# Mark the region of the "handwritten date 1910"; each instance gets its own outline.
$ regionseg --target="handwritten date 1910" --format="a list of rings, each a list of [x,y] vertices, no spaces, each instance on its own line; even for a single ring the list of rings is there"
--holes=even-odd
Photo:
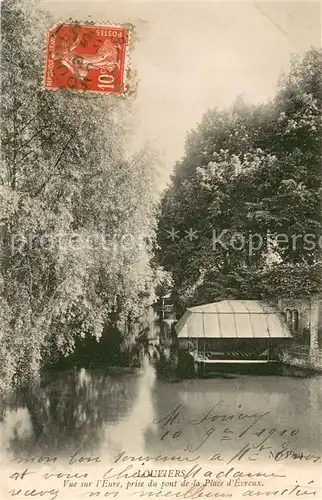
[[[153,422],[160,425],[163,432],[160,437],[161,441],[185,439],[189,427],[205,429],[203,434],[197,433],[193,433],[193,437],[191,441],[185,444],[185,451],[191,452],[195,452],[201,449],[204,445],[212,436],[221,441],[238,441],[244,437],[248,440],[250,436],[253,443],[255,437],[257,442],[253,444],[258,448],[264,449],[264,444],[268,444],[270,438],[279,436],[288,439],[294,437],[299,433],[299,429],[295,429],[283,428],[279,429],[265,425],[264,420],[270,413],[270,411],[254,413],[242,413],[240,410],[235,413],[219,412],[218,410],[223,404],[223,400],[216,403],[204,414],[200,418],[190,419],[185,418],[184,408],[181,404],[160,419]],[[223,429],[222,424],[230,426]],[[207,428],[210,422],[212,426]]]

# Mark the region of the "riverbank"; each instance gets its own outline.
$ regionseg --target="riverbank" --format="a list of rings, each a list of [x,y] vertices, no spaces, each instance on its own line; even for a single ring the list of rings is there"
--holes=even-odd
[[[281,361],[284,365],[296,368],[302,368],[320,373],[322,373],[322,349],[317,349],[311,353],[310,346],[291,345],[283,349],[280,353],[279,357]]]
[[[182,380],[201,379],[224,379],[235,378],[238,376],[257,376],[261,377],[268,376],[275,376],[301,378],[310,378],[319,375],[320,371],[307,364],[300,364],[284,362],[279,362],[259,365],[243,364],[234,364],[234,363],[219,365],[209,365],[202,368],[197,375],[190,366],[185,371],[184,367],[174,365],[172,360],[167,360],[161,359],[156,364],[156,370],[159,378],[168,382],[178,382]]]

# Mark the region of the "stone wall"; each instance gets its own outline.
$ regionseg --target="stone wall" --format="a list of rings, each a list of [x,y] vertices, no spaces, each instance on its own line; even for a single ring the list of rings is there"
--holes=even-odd
[[[283,298],[278,299],[277,305],[284,314],[287,322],[292,332],[293,338],[289,345],[283,347],[280,351],[280,358],[284,363],[292,365],[322,371],[322,298],[317,296],[303,299]],[[294,321],[294,317],[298,320],[296,326]]]

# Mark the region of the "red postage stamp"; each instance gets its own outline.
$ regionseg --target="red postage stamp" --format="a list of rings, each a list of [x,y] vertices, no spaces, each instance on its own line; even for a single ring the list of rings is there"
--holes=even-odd
[[[47,41],[44,80],[44,89],[58,89],[63,88],[80,91],[121,94],[125,93],[125,70],[129,37],[129,30],[121,26],[100,26],[69,24],[60,24],[48,32]]]

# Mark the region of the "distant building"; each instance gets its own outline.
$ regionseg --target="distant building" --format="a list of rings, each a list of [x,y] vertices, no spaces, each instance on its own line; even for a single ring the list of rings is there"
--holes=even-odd
[[[160,336],[160,314],[158,306],[158,304],[153,304],[149,311],[149,319],[148,317],[149,324],[148,339],[149,343],[153,345],[157,345],[159,344]]]
[[[174,307],[170,299],[170,293],[160,298],[158,302],[154,304],[151,309],[150,326],[149,340],[152,344],[160,346],[162,352],[166,359],[169,359],[174,345],[174,333],[173,326],[177,321]]]

